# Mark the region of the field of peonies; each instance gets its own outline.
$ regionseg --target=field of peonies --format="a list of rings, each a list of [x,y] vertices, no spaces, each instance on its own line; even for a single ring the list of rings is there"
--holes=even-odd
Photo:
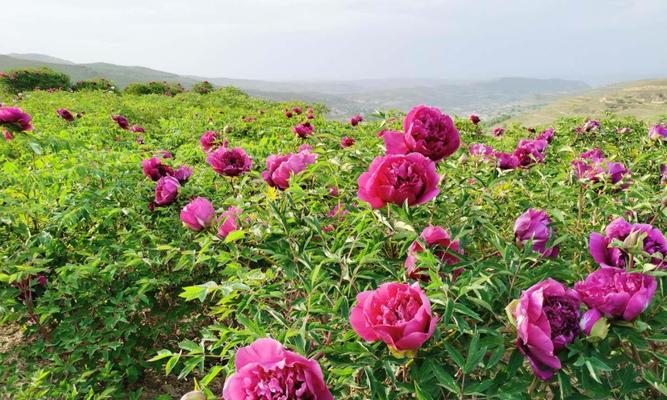
[[[1,95],[0,196],[0,399],[156,399],[185,398],[260,399],[638,399],[667,397],[667,305],[665,294],[667,255],[667,126],[609,115],[599,120],[566,116],[551,127],[492,126],[479,117],[455,118],[433,107],[417,106],[406,115],[394,112],[352,116],[349,121],[327,121],[322,105],[282,104],[251,98],[231,87],[169,96],[121,94],[98,91],[34,91],[15,96]]]

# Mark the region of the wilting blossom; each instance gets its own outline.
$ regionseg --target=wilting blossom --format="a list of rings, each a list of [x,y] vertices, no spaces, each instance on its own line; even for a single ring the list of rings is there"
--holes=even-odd
[[[498,137],[503,135],[505,131],[505,129],[501,127],[495,127],[492,132],[493,136],[494,136]]]
[[[469,150],[470,155],[474,157],[480,157],[485,160],[488,160],[492,158],[494,154],[494,150],[492,146],[488,146],[480,143],[477,143],[470,145]]]
[[[457,256],[450,253],[456,253],[463,254],[463,249],[461,249],[459,240],[452,240],[450,233],[445,228],[430,225],[420,233],[420,238],[440,261],[448,265],[452,265],[457,264],[460,260]],[[404,265],[409,278],[426,282],[430,279],[426,269],[417,266],[417,254],[425,251],[424,247],[419,240],[415,240],[408,249],[408,253]],[[453,271],[453,280],[461,274],[464,269],[460,268]]]
[[[68,122],[73,122],[75,119],[74,115],[68,110],[64,108],[61,108],[56,111],[57,113],[60,117]]]
[[[621,318],[627,321],[633,320],[646,309],[651,302],[657,287],[656,277],[637,272],[629,272],[622,268],[608,267],[603,267],[589,274],[585,280],[576,283],[575,287],[584,303],[589,307],[597,310],[609,318]]]
[[[112,115],[112,120],[113,120],[117,123],[119,127],[125,130],[129,129],[129,124],[128,119],[121,115]]]
[[[404,201],[410,206],[418,205],[434,199],[439,192],[438,186],[440,178],[436,171],[435,163],[419,153],[412,153],[405,155],[391,155],[376,157],[372,162],[367,172],[362,173],[358,179],[358,197],[362,200],[369,203],[373,208],[382,208],[388,203],[403,205]]]
[[[206,131],[200,138],[200,143],[204,152],[208,152],[212,149],[218,145],[219,140],[218,133],[214,131]]]
[[[346,136],[341,139],[341,147],[346,148],[351,146],[355,144],[355,139],[351,137]]]
[[[580,321],[580,327],[581,331],[585,333],[589,337],[594,326],[603,316],[598,310],[593,308],[584,313]]]
[[[193,172],[192,168],[182,165],[173,171],[173,177],[177,179],[180,183],[184,183],[188,181],[191,176]]]
[[[31,124],[32,119],[30,115],[23,111],[19,108],[13,107],[8,107],[0,106],[0,125],[12,131],[18,132],[23,131],[31,131],[33,128]]]
[[[643,235],[642,246],[642,250],[653,257],[651,262],[655,265],[661,268],[667,268],[667,240],[661,231],[648,224],[631,224],[622,217],[614,219],[606,228],[604,235],[596,232],[591,233],[589,239],[589,251],[594,260],[602,267],[623,267],[627,265],[628,255],[625,249],[617,247],[609,247],[614,240],[622,241],[626,246],[635,246],[639,244],[639,237]]]
[[[356,126],[361,122],[363,121],[363,117],[360,115],[355,115],[350,119],[350,123],[352,126]]]
[[[398,353],[415,352],[433,335],[438,319],[432,315],[430,301],[417,283],[410,285],[403,283],[392,282],[383,284],[375,290],[362,292],[356,295],[356,302],[350,313],[350,323],[355,332],[363,339],[370,342],[380,340],[387,344],[391,350]]]
[[[525,212],[515,221],[514,228],[514,234],[517,241],[522,245],[532,240],[532,250],[539,253],[545,257],[556,258],[559,251],[559,246],[555,246],[550,248],[546,248],[547,242],[555,237],[555,233],[551,225],[551,221],[545,211],[531,208]]]
[[[228,149],[230,148],[222,147],[208,154],[206,161],[213,169],[217,173],[224,176],[233,177],[239,176],[249,171],[252,166],[252,160],[245,151],[245,150],[239,147]]]
[[[257,339],[252,345],[237,350],[235,361],[235,373],[229,376],[224,383],[223,394],[223,400],[271,399],[280,400],[284,399],[305,400],[333,400],[333,397],[326,386],[322,372],[316,360],[307,359],[294,352],[286,350],[279,342],[269,338]]]
[[[538,140],[543,140],[549,143],[553,140],[555,133],[554,129],[552,128],[548,128],[540,133],[536,138]]]
[[[494,155],[496,157],[497,161],[498,168],[505,170],[510,170],[518,168],[519,164],[519,160],[514,154],[502,152],[495,152]]]
[[[345,207],[343,204],[339,203],[331,210],[327,213],[327,217],[329,218],[333,218],[338,217],[339,219],[343,219],[349,212]]]
[[[135,124],[130,127],[130,131],[134,133],[144,133],[145,131],[145,130],[142,126],[138,125]]]
[[[223,238],[227,237],[230,233],[239,229],[238,218],[242,214],[242,209],[231,206],[221,214],[218,220],[220,223],[217,233],[217,237]]]
[[[451,118],[447,115],[440,112],[437,108],[420,105],[412,109],[406,116],[403,123],[404,133],[389,131],[382,132],[387,154],[406,154],[412,152],[417,152],[436,162],[454,153],[460,145],[460,135]]]
[[[302,150],[295,154],[293,153],[282,155],[278,154],[267,157],[266,162],[266,170],[262,172],[262,176],[269,186],[275,187],[284,190],[288,188],[291,176],[299,173],[306,169],[308,165],[314,164],[319,155],[312,153],[308,150]]]
[[[211,202],[205,198],[201,197],[197,197],[188,204],[181,210],[180,217],[181,221],[189,228],[195,231],[200,231],[211,226],[213,221],[215,218],[215,210]]]
[[[649,138],[652,140],[658,140],[660,139],[667,140],[667,126],[660,124],[658,124],[650,128],[649,133]]]
[[[165,176],[169,176],[173,175],[174,171],[169,165],[163,164],[159,158],[154,157],[142,160],[142,167],[144,175],[145,175],[154,181],[156,181]]]
[[[602,179],[608,179],[613,185],[619,182],[629,175],[629,171],[625,168],[623,164],[616,162],[607,162],[603,152],[598,147],[580,154],[580,159],[574,159],[571,163],[579,180],[585,181],[598,182]],[[630,183],[626,183],[623,187],[627,187]]]
[[[473,124],[477,125],[481,120],[479,116],[475,114],[471,114],[469,117],[469,119]]]
[[[589,119],[580,127],[578,127],[574,130],[578,133],[590,132],[597,131],[600,127],[600,122],[597,120],[593,120]]]
[[[512,312],[516,326],[518,339],[516,343],[519,350],[527,357],[536,376],[544,381],[551,378],[555,372],[561,368],[561,362],[556,354],[562,350],[569,344],[573,343],[580,332],[580,300],[577,292],[550,278],[533,285],[522,293]]]
[[[154,203],[158,206],[163,206],[171,204],[177,199],[178,193],[180,189],[180,185],[178,179],[174,177],[170,176],[165,176],[160,178],[157,182],[155,189],[155,198]]]
[[[312,135],[314,130],[314,129],[313,125],[308,122],[307,122],[300,124],[293,127],[292,130],[299,138],[305,138]]]

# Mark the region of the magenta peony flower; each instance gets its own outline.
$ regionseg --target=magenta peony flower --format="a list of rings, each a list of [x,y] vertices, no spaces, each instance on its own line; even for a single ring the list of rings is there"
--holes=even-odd
[[[554,136],[554,128],[548,128],[540,133],[537,137],[536,139],[539,140],[543,140],[549,143],[553,140]]]
[[[298,137],[303,139],[313,134],[314,127],[309,123],[311,122],[307,122],[300,124],[293,127],[292,130]]]
[[[164,150],[162,150],[157,153],[157,154],[163,158],[166,159],[174,158],[173,154],[171,152]]]
[[[351,146],[355,144],[355,139],[347,136],[346,136],[341,139],[341,147],[346,148]]]
[[[146,159],[142,160],[142,167],[144,175],[145,175],[154,181],[156,181],[165,176],[169,176],[173,175],[174,171],[170,166],[163,164],[159,158],[153,157],[154,158]]]
[[[609,247],[614,239],[622,242],[633,241],[638,243],[639,236],[645,236],[641,242],[643,251],[654,256],[652,263],[660,268],[667,268],[667,240],[661,231],[648,224],[631,224],[625,221],[623,217],[619,217],[611,222],[605,229],[605,235],[595,232],[591,233],[589,239],[589,251],[594,260],[602,267],[624,267],[628,261],[628,256],[624,249],[616,247]],[[630,246],[634,243],[628,243]]]
[[[162,176],[157,182],[155,189],[155,198],[154,203],[158,206],[162,206],[172,204],[177,198],[180,187],[179,181],[175,177],[169,176]]]
[[[227,378],[224,384],[223,395],[224,400],[268,399],[321,400],[333,400],[333,397],[326,386],[322,372],[317,362],[306,358],[294,352],[286,350],[279,342],[269,338],[257,340],[249,346],[239,349],[236,354],[235,363],[236,372]]]
[[[585,132],[589,132],[593,131],[598,130],[600,126],[600,122],[597,120],[592,120],[588,119],[584,124],[581,129]]]
[[[300,107],[295,107],[291,110],[296,114],[298,115],[302,114],[303,111],[302,110]]]
[[[494,127],[492,134],[497,137],[501,136],[505,133],[505,129],[500,127],[496,127],[495,129]]]
[[[224,176],[234,177],[239,176],[249,171],[252,166],[252,160],[242,148],[238,147],[230,149],[225,147],[222,147],[208,154],[206,161],[213,169],[217,173]]]
[[[357,334],[363,339],[370,342],[380,340],[387,344],[392,351],[399,353],[414,353],[433,335],[438,319],[432,315],[430,301],[416,282],[412,285],[394,282],[382,284],[377,290],[360,292],[356,297],[356,302],[351,311],[349,319],[352,327]]]
[[[240,209],[232,206],[222,213],[217,221],[221,222],[218,229],[217,236],[223,239],[227,237],[230,233],[239,229],[238,218],[243,211]]]
[[[177,169],[173,171],[173,177],[177,179],[180,183],[184,183],[188,181],[191,176],[193,172],[192,168],[182,165],[177,168]]]
[[[581,154],[579,159],[575,159],[571,163],[575,171],[575,174],[580,181],[590,181],[594,183],[598,182],[602,179],[609,180],[613,185],[619,182],[629,175],[629,171],[625,168],[623,164],[615,162],[607,162],[603,152],[598,147]],[[624,188],[629,187],[629,181],[620,186]]]
[[[494,154],[494,150],[492,146],[487,146],[480,143],[470,144],[469,151],[470,155],[474,157],[478,157],[486,160],[490,160]]]
[[[284,114],[287,118],[291,118],[293,117],[293,113],[289,110],[287,108],[284,112]]]
[[[529,167],[536,163],[540,163],[544,161],[544,156],[542,152],[546,149],[547,144],[548,144],[546,140],[535,140],[521,139],[519,142],[513,153],[513,155],[517,158],[519,166],[525,168]]]
[[[591,331],[593,327],[603,316],[598,310],[593,308],[584,313],[580,321],[580,327],[581,331],[585,333],[587,336],[591,336]]]
[[[74,115],[68,110],[63,108],[56,110],[57,113],[60,117],[68,122],[73,122],[75,119]]]
[[[329,218],[333,218],[337,217],[342,220],[350,212],[340,203],[338,203],[334,208],[327,213],[327,217]]]
[[[554,238],[555,235],[553,230],[550,226],[551,222],[545,211],[530,208],[517,219],[514,225],[514,232],[516,240],[522,245],[532,240],[532,250],[539,253],[545,257],[556,258],[559,251],[559,246],[555,246],[547,249],[546,245],[549,240]]]
[[[181,210],[180,217],[181,221],[189,228],[195,231],[200,231],[203,229],[210,227],[215,217],[215,210],[210,201],[202,197],[197,197],[188,204]]]
[[[498,168],[505,170],[510,170],[518,168],[519,164],[519,159],[513,154],[506,153],[502,152],[495,152],[494,155],[496,157],[497,161]]]
[[[286,155],[270,155],[266,160],[266,170],[262,172],[263,179],[271,186],[283,190],[289,188],[289,181],[292,175],[295,175],[305,170],[308,165],[314,164],[319,155],[312,153],[308,150],[304,149],[295,154],[291,153]]]
[[[403,123],[404,134],[389,131],[382,133],[387,150],[387,154],[405,154],[409,152],[418,152],[436,162],[454,153],[460,145],[460,136],[451,118],[447,115],[440,112],[437,108],[420,105],[412,109],[406,116]]]
[[[329,188],[329,195],[333,197],[334,197],[338,196],[339,192],[339,191],[338,187],[334,186],[333,186]]]
[[[33,128],[31,124],[32,119],[30,115],[26,113],[19,108],[13,107],[8,107],[0,106],[0,125],[12,131],[18,132],[23,131],[31,131]]]
[[[480,117],[475,114],[471,114],[469,117],[469,120],[475,125],[476,125],[481,121]]]
[[[667,140],[667,126],[665,126],[661,124],[658,124],[650,128],[649,133],[649,139],[653,140],[657,140],[661,139],[663,140]]]
[[[536,376],[544,381],[550,379],[557,370],[561,368],[561,363],[556,354],[574,341],[580,332],[580,300],[576,291],[567,288],[558,282],[550,278],[534,285],[522,293],[512,313],[515,321],[518,338],[516,343],[519,350],[527,357]]]
[[[125,130],[129,129],[129,124],[128,119],[121,115],[112,115],[112,120],[113,120],[117,123],[119,127]]]
[[[406,155],[391,155],[376,157],[371,164],[367,172],[362,173],[358,179],[358,197],[362,200],[367,202],[374,208],[383,208],[388,202],[401,206],[405,201],[410,206],[419,205],[435,198],[439,192],[438,188],[440,177],[437,173],[435,163],[419,153],[411,153]]]
[[[361,122],[363,121],[363,117],[360,115],[355,115],[350,119],[350,123],[352,126],[356,126]]]
[[[204,152],[208,152],[212,149],[217,146],[219,140],[217,132],[213,131],[206,131],[200,138],[200,143]]]
[[[145,130],[142,126],[138,125],[135,124],[130,127],[130,131],[134,133],[144,133],[145,131]]]
[[[420,237],[426,244],[436,257],[448,265],[453,265],[458,263],[461,259],[450,253],[455,253],[464,254],[460,246],[459,240],[452,240],[448,231],[442,227],[430,225],[421,232]],[[420,241],[416,240],[410,245],[404,265],[408,276],[412,279],[428,282],[430,277],[425,269],[417,266],[417,254],[425,250]],[[453,271],[453,280],[464,271],[462,268]]]
[[[603,267],[589,274],[586,279],[575,284],[575,289],[581,297],[582,301],[591,308],[596,310],[611,318],[621,318],[627,321],[633,320],[647,308],[652,299],[657,287],[656,279],[652,276],[636,272],[629,272],[621,268],[609,267]]]

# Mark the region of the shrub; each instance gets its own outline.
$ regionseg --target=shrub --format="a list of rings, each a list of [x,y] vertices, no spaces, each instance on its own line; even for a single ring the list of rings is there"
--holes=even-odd
[[[206,81],[196,83],[192,88],[192,91],[196,93],[203,94],[207,94],[213,91],[215,88],[210,82]]]
[[[144,95],[155,94],[171,96],[179,93],[183,93],[186,89],[179,83],[162,81],[160,82],[154,81],[152,82],[143,83],[139,82],[130,84],[125,88],[124,92],[128,94],[139,95]]]
[[[81,91],[85,90],[94,91],[116,91],[116,85],[111,81],[105,78],[99,78],[95,79],[77,81],[72,88],[76,91]]]
[[[43,67],[44,68],[34,68],[16,69],[8,71],[0,76],[0,82],[9,92],[17,93],[41,89],[43,90],[54,89],[69,89],[71,85],[70,77],[66,74]]]

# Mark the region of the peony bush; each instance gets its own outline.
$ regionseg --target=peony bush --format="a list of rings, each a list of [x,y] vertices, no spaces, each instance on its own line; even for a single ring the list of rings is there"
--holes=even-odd
[[[342,122],[327,120],[324,107],[300,103],[275,103],[252,98],[230,87],[205,94],[170,92],[170,96],[145,96],[132,93],[39,91],[0,99],[0,123],[6,138],[0,141],[0,334],[14,338],[0,346],[0,397],[19,399],[52,398],[172,398],[193,390],[189,398],[256,399],[487,399],[659,398],[667,396],[667,304],[665,298],[667,208],[665,178],[666,151],[655,122],[617,116],[560,118],[552,127],[493,126],[477,115],[459,118],[435,107],[418,105],[406,114],[355,115]]]

